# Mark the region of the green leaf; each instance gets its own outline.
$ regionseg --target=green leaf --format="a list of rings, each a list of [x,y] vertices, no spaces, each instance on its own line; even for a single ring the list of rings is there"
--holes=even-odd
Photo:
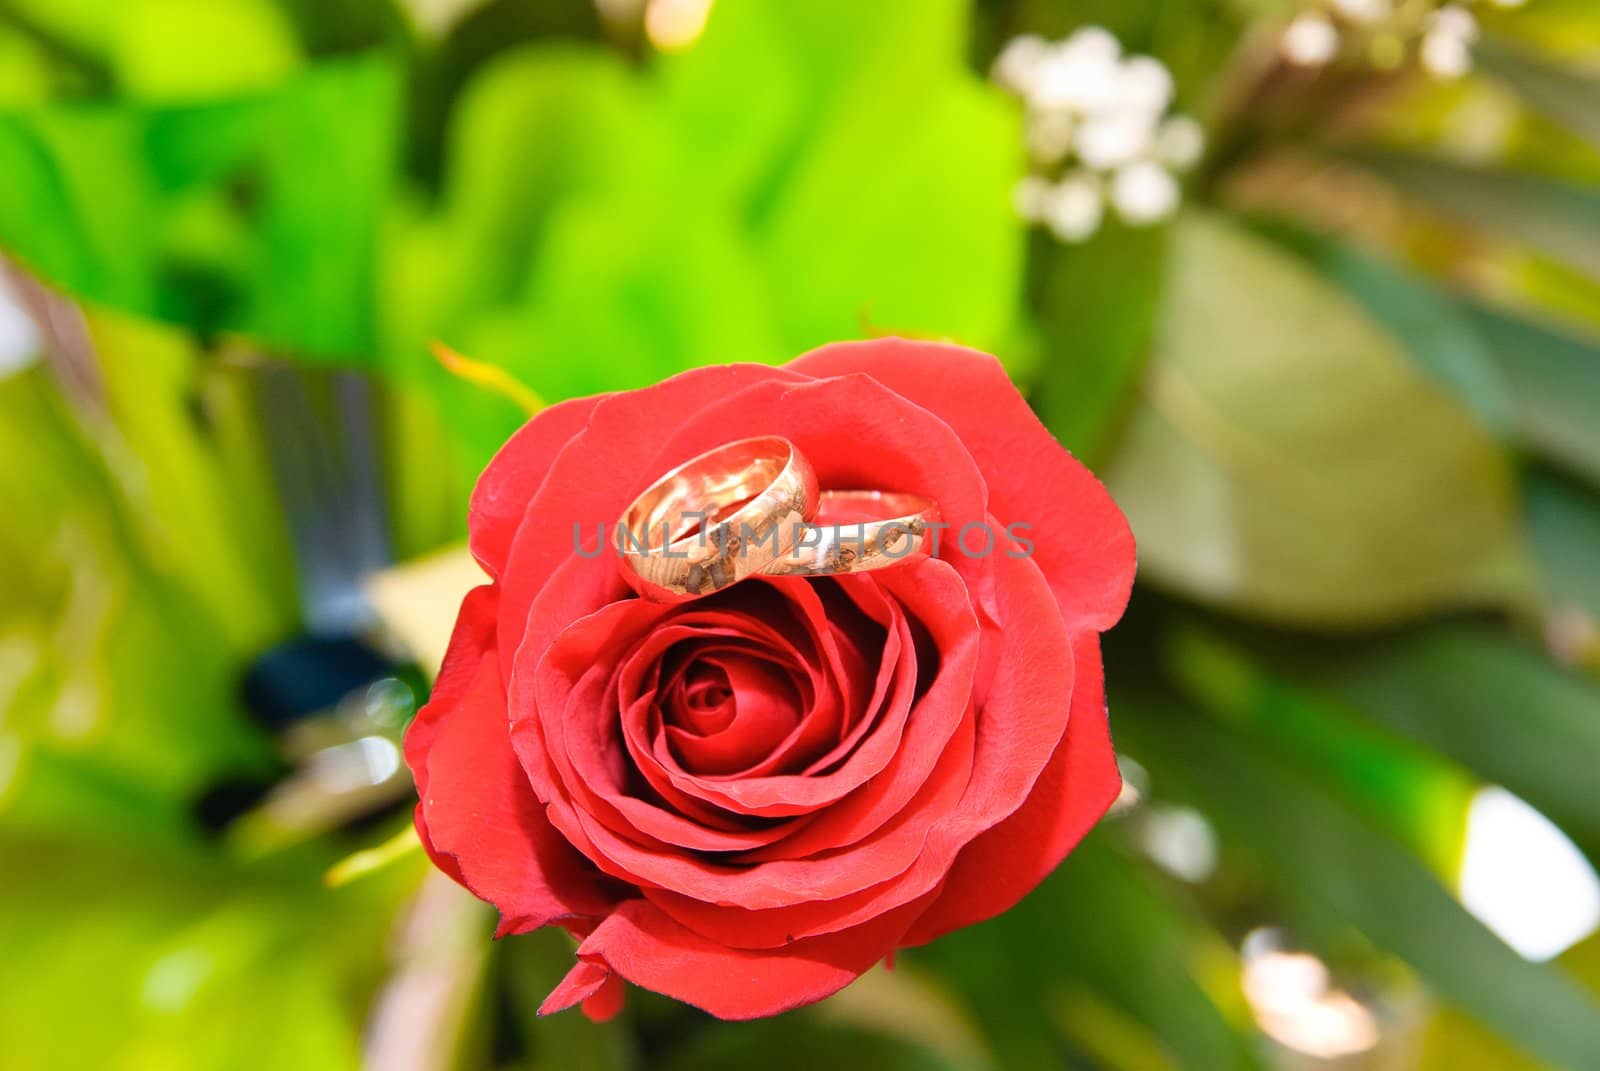
[[[1547,604],[1554,607],[1575,606],[1586,612],[1592,620],[1600,621],[1600,558],[1594,551],[1600,544],[1600,495],[1545,472],[1532,472],[1525,479],[1525,509],[1531,539],[1542,575]]]
[[[549,398],[591,393],[620,384],[643,385],[695,364],[774,358],[784,352],[772,324],[758,264],[743,238],[717,212],[692,213],[684,220],[656,218],[652,210],[634,201],[573,199],[551,219],[514,335],[516,347],[506,364],[513,373]]]
[[[394,253],[385,266],[383,347],[393,365],[411,372],[433,397],[461,452],[461,477],[469,482],[524,416],[501,399],[446,374],[427,353],[430,342],[441,339],[470,358],[500,367],[550,401],[591,392],[639,386],[707,360],[764,358],[775,345],[737,336],[764,312],[761,295],[741,297],[759,283],[747,249],[728,243],[729,219],[712,204],[687,198],[669,214],[659,208],[669,194],[663,121],[649,85],[616,54],[587,46],[547,44],[509,52],[482,70],[464,92],[453,129],[444,214],[436,219],[417,211],[400,217]]]
[[[1600,276],[1600,194],[1589,188],[1516,172],[1478,169],[1441,159],[1399,152],[1363,152],[1354,159],[1416,201],[1498,235],[1503,240],[1537,248],[1592,276]]]
[[[1600,1047],[1600,1007],[1560,970],[1524,960],[1474,919],[1404,846],[1343,809],[1335,800],[1300,778],[1283,760],[1246,735],[1222,725],[1122,701],[1119,736],[1159,782],[1181,787],[1238,847],[1250,855],[1284,912],[1324,942],[1342,925],[1353,926],[1379,947],[1407,961],[1442,998],[1464,1009],[1523,1048],[1572,1071],[1584,1071]]]
[[[1431,285],[1400,266],[1337,241],[1273,223],[1264,227],[1268,234],[1289,246],[1358,299],[1368,313],[1400,341],[1419,367],[1471,408],[1486,428],[1498,434],[1510,435],[1514,422],[1510,386],[1495,353],[1480,336],[1469,315]]]
[[[1482,69],[1505,82],[1528,102],[1551,118],[1600,148],[1600,109],[1596,109],[1596,100],[1600,98],[1600,80],[1574,70],[1547,62],[1536,53],[1503,40],[1488,38],[1478,43],[1473,51]]]
[[[1462,1068],[1491,1068],[1495,1071],[1546,1071],[1549,1065],[1533,1060],[1510,1048],[1471,1019],[1451,1009],[1440,1009],[1432,1017],[1425,1030],[1415,1071],[1458,1071]],[[1566,952],[1558,961],[1568,969],[1593,993],[1600,994],[1600,937],[1592,937]]]
[[[0,1023],[10,1064],[34,1068],[159,1067],[180,1071],[238,1065],[244,1052],[251,1068],[313,1071],[352,1068],[360,1063],[363,1014],[384,969],[393,914],[414,879],[329,893],[320,891],[310,868],[239,869],[191,854],[85,839],[21,839],[0,838],[0,862],[8,876],[0,936],[9,952],[0,969],[7,1000],[0,1003]]]
[[[188,799],[174,799],[161,783],[93,756],[87,756],[30,732],[24,737],[10,732],[0,737],[0,820],[7,834],[83,836],[87,833],[134,840],[146,848],[175,846],[186,842],[192,833]],[[32,707],[40,691],[35,688],[11,703],[7,718],[33,722],[39,715]]]
[[[1600,797],[1594,792],[1594,765],[1600,746],[1600,685],[1557,668],[1542,654],[1484,625],[1437,625],[1343,648],[1325,647],[1314,655],[1284,659],[1297,679],[1332,696],[1389,729],[1449,757],[1490,782],[1499,783],[1562,826],[1591,851],[1600,848]],[[1515,712],[1515,729],[1507,727],[1508,712]]]
[[[959,1065],[950,1063],[936,1052],[893,1036],[820,1020],[815,1014],[803,1012],[754,1023],[737,1023],[702,1032],[692,1040],[671,1049],[659,1066],[662,1071],[740,1071],[757,1066],[775,1071],[814,1071],[817,1067],[843,1071],[967,1071]]]
[[[1471,406],[1486,427],[1536,453],[1589,474],[1600,483],[1600,423],[1591,418],[1600,408],[1600,345],[1571,333],[1480,304],[1451,298],[1405,270],[1342,244],[1273,224],[1268,231],[1295,249],[1361,301],[1368,311],[1397,336],[1417,363]]]
[[[1249,648],[1197,623],[1174,628],[1161,647],[1178,685],[1199,705],[1294,757],[1303,772],[1348,806],[1404,843],[1442,877],[1453,875],[1460,867],[1468,807],[1479,784],[1433,752],[1389,731],[1379,729],[1351,708],[1271,674]]]
[[[98,0],[10,0],[4,6],[7,20],[45,47],[53,59],[84,79],[84,87],[103,94],[109,87],[109,72],[104,68],[120,27],[120,19],[107,19],[104,5]]]
[[[277,0],[307,53],[313,55],[350,53],[388,44],[402,46],[409,41],[409,5],[395,3],[391,0]]]
[[[563,1071],[580,1068],[590,1071],[621,1071],[633,1065],[633,1055],[624,1033],[612,1026],[592,1023],[581,1012],[540,1018],[536,1010],[567,974],[575,961],[575,945],[570,936],[553,926],[498,942],[499,972],[507,991],[507,1005],[536,1071]]]
[[[1373,324],[1358,305],[1289,254],[1215,216],[1191,215],[1178,224],[1172,244],[1167,299],[1141,401],[1104,475],[1139,537],[1142,575],[1190,595],[1250,614],[1321,626],[1347,627],[1403,618],[1449,605],[1502,603],[1523,597],[1530,583],[1517,523],[1512,474],[1506,459],[1468,415],[1418,373],[1392,338]]]
[[[1087,244],[1071,246],[1041,238],[1036,247],[1033,303],[1038,309],[1044,356],[1030,399],[1046,425],[1073,453],[1092,459],[1101,456],[1112,440],[1116,425],[1125,418],[1149,353],[1161,300],[1166,232],[1155,228],[1132,229],[1111,226],[1103,229]]]
[[[13,108],[37,105],[48,100],[52,94],[54,73],[48,50],[39,43],[0,25],[0,108]]]
[[[254,414],[224,411],[211,400],[239,384],[240,370],[208,367],[190,335],[154,323],[90,309],[85,320],[98,360],[107,409],[118,430],[97,443],[143,550],[162,573],[180,580],[218,622],[233,649],[249,656],[282,637],[298,619],[291,554],[270,471],[263,464],[252,467],[228,442],[222,425],[231,420],[245,425],[229,432],[259,432]],[[131,452],[139,459],[135,476],[121,452]],[[194,419],[197,404],[207,423]]]
[[[249,502],[253,489],[243,484],[223,491],[212,459],[188,436],[190,416],[162,401],[170,353],[156,348],[138,384],[121,383],[121,372],[141,368],[134,359],[105,383],[113,406],[136,405],[126,440],[112,434],[102,414],[77,423],[38,368],[0,381],[0,447],[9,463],[0,467],[0,498],[30,506],[14,513],[0,534],[0,691],[6,711],[0,731],[0,819],[8,828],[140,830],[153,838],[189,832],[188,805],[214,777],[270,769],[270,745],[241,715],[236,685],[238,658],[282,627],[283,617],[255,586],[246,549],[227,546],[231,504]],[[139,475],[129,441],[147,449],[160,471]],[[119,468],[111,472],[99,452],[102,446]],[[203,568],[203,582],[186,568]]]
[[[968,70],[960,53],[965,7],[962,3],[855,5],[834,1],[820,5],[728,5],[716,8],[701,45],[642,72],[611,51],[576,45],[521,48],[480,71],[463,95],[451,149],[443,216],[409,205],[399,216],[397,251],[386,263],[384,350],[438,391],[442,415],[465,445],[463,469],[475,472],[518,420],[509,407],[444,380],[422,357],[435,337],[471,357],[506,369],[546,399],[635,386],[711,361],[780,361],[825,341],[879,332],[949,336],[989,348],[1012,333],[1022,261],[1022,229],[1010,212],[1010,190],[1021,166],[1017,110]]]
[[[446,317],[518,299],[534,252],[551,216],[572,195],[598,196],[659,180],[665,148],[650,98],[622,58],[597,48],[573,45],[541,45],[510,52],[482,71],[466,89],[453,127],[446,205],[454,250],[443,304]]]
[[[832,0],[827,4],[784,5],[785,22],[814,57],[818,121],[773,196],[757,240],[788,349],[795,352],[833,340],[871,333],[934,335],[990,349],[1012,322],[1022,270],[1023,229],[1011,210],[1011,192],[1023,169],[1019,115],[1000,93],[968,74],[958,53],[963,6],[950,1],[861,5]]]
[[[395,12],[389,0],[366,0],[386,7],[392,16],[405,19],[424,38],[442,30],[447,34],[434,51],[423,53],[414,72],[415,88],[410,119],[409,168],[433,188],[448,169],[446,145],[460,116],[456,112],[464,89],[502,54],[541,40],[598,41],[604,38],[598,5],[589,0],[548,0],[534,5],[521,0],[468,0],[447,6]],[[315,14],[326,30],[348,28],[349,20],[331,16],[329,0],[289,0],[296,7]]]
[[[1494,354],[1510,389],[1520,438],[1537,452],[1588,477],[1596,486],[1600,486],[1600,397],[1600,343],[1483,306],[1469,305],[1464,310],[1474,328]]]
[[[200,6],[184,0],[125,0],[113,49],[113,69],[121,89],[132,96],[161,101],[198,100],[270,88],[290,76],[302,63],[299,46],[278,4],[263,0],[211,0]]]
[[[1090,836],[1051,877],[1014,909],[996,919],[942,938],[925,950],[907,954],[910,962],[936,964],[976,1013],[1006,1067],[1045,1066],[1062,1041],[1049,1024],[1053,1006],[1070,1007],[1086,991],[1147,1031],[1151,1041],[1179,1067],[1259,1068],[1247,1029],[1222,1011],[1242,1007],[1237,990],[1217,992],[1218,977],[1235,987],[1237,972],[1228,968],[1232,953],[1194,910],[1166,891],[1154,874],[1111,847],[1104,832]]]
[[[205,334],[228,330],[253,335],[262,343],[322,356],[361,357],[373,347],[373,285],[379,224],[392,180],[394,122],[400,89],[392,59],[381,56],[325,64],[268,93],[203,104],[152,106],[124,103],[50,107],[0,116],[0,245],[38,273],[80,298],[193,327]]]

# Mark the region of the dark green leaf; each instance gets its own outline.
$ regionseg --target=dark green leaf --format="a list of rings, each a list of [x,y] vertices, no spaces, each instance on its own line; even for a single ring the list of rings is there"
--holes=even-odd
[[[1465,1009],[1524,1048],[1570,1071],[1585,1071],[1600,1048],[1600,1007],[1561,970],[1524,960],[1475,920],[1404,846],[1346,811],[1331,797],[1307,783],[1270,750],[1237,730],[1178,714],[1122,702],[1121,735],[1159,783],[1180,786],[1217,823],[1227,838],[1251,855],[1282,908],[1311,932],[1327,938],[1337,923],[1353,926],[1379,947],[1404,959],[1445,999]]]
[[[1426,370],[1472,407],[1486,426],[1530,450],[1600,479],[1600,422],[1592,418],[1600,409],[1600,346],[1569,330],[1562,330],[1483,305],[1455,300],[1404,270],[1342,244],[1275,224],[1266,229],[1303,255],[1360,300],[1365,308],[1404,343],[1408,352]]]
[[[1600,547],[1600,495],[1546,472],[1532,472],[1525,479],[1525,510],[1532,543],[1543,575],[1547,604],[1556,607],[1577,606],[1594,620],[1600,621]]]
[[[1600,486],[1600,345],[1576,335],[1482,306],[1467,306],[1465,311],[1474,329],[1492,350],[1511,392],[1520,438],[1534,450],[1587,476],[1595,485]]]
[[[1125,417],[1150,348],[1162,291],[1165,243],[1165,230],[1108,227],[1083,246],[1068,246],[1041,237],[1036,247],[1034,303],[1038,309],[1043,354],[1030,400],[1053,433],[1073,452],[1090,460],[1103,454],[1119,420]]]
[[[1199,965],[1229,961],[1230,954],[1222,940],[1188,907],[1166,892],[1154,874],[1123,856],[1101,832],[1087,839],[1050,878],[1018,906],[996,920],[946,937],[910,959],[941,964],[946,978],[976,1011],[1006,1067],[1042,1066],[1062,1041],[1048,1028],[1049,1008],[1080,988],[1109,1003],[1148,1032],[1153,1042],[1172,1057],[1176,1066],[1215,1069],[1260,1067],[1247,1032],[1228,1020],[1218,1004],[1238,1005],[1234,995],[1211,992],[1215,978],[1196,972]]]
[[[1600,194],[1591,189],[1550,179],[1508,171],[1479,169],[1442,159],[1397,152],[1371,152],[1358,154],[1355,159],[1412,199],[1495,234],[1508,242],[1523,243],[1542,250],[1591,276],[1600,276]]]
[[[1377,728],[1343,703],[1273,676],[1248,648],[1198,624],[1176,627],[1162,647],[1176,681],[1197,704],[1292,755],[1304,773],[1351,808],[1405,843],[1439,875],[1448,875],[1459,867],[1468,806],[1478,784],[1440,756],[1394,733]]]
[[[693,1041],[674,1047],[657,1066],[663,1071],[743,1071],[754,1066],[775,1071],[814,1071],[820,1067],[836,1071],[967,1071],[959,1065],[950,1063],[934,1051],[896,1037],[828,1022],[815,1014],[805,1012],[754,1023],[731,1024],[702,1032]]]
[[[1415,1071],[1459,1071],[1463,1068],[1491,1068],[1495,1071],[1548,1071],[1546,1066],[1513,1050],[1469,1017],[1451,1009],[1438,1009],[1427,1026]],[[1592,992],[1600,992],[1600,936],[1592,936],[1561,955],[1559,962]]]
[[[506,1008],[536,1071],[563,1071],[582,1068],[586,1071],[619,1071],[634,1065],[633,1056],[622,1031],[592,1022],[579,1012],[541,1018],[536,1011],[551,991],[560,983],[575,962],[575,944],[571,937],[557,927],[549,927],[505,940],[497,945],[500,973],[507,990]]]
[[[1600,686],[1559,669],[1541,654],[1493,629],[1474,625],[1441,625],[1415,630],[1347,649],[1329,648],[1294,662],[1295,675],[1401,735],[1448,756],[1486,780],[1503,785],[1592,847],[1600,847],[1600,797],[1594,790],[1596,756],[1600,756]],[[1507,727],[1506,718],[1515,717],[1515,729]]]

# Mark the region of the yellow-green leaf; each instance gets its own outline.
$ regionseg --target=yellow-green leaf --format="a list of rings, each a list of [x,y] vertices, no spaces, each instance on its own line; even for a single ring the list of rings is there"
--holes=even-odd
[[[1247,613],[1305,624],[1346,627],[1400,619],[1452,604],[1504,604],[1522,597],[1529,584],[1507,458],[1462,409],[1420,374],[1392,338],[1353,301],[1291,255],[1217,217],[1196,215],[1181,222],[1173,238],[1166,305],[1141,400],[1105,475],[1138,536],[1142,575],[1194,597]]]

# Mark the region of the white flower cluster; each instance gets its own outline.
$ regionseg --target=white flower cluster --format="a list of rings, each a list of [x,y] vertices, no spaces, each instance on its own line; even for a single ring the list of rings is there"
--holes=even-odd
[[[1288,24],[1280,41],[1281,50],[1287,61],[1300,66],[1321,66],[1335,59],[1348,37],[1366,41],[1369,59],[1379,67],[1399,66],[1414,45],[1420,67],[1437,78],[1457,78],[1472,68],[1471,47],[1478,35],[1478,22],[1468,5],[1475,0],[1451,0],[1443,5],[1389,0],[1322,0],[1314,7],[1303,12]],[[1527,0],[1479,0],[1496,8],[1519,8]]]
[[[1170,217],[1179,205],[1180,191],[1174,172],[1192,167],[1204,151],[1203,129],[1190,117],[1166,114],[1174,93],[1173,77],[1164,65],[1149,56],[1123,56],[1119,41],[1103,28],[1087,27],[1058,42],[1027,34],[1010,40],[996,61],[992,75],[998,83],[1021,98],[1027,105],[1026,138],[1035,171],[1018,185],[1015,208],[1026,221],[1047,226],[1061,241],[1084,241],[1100,227],[1107,203],[1130,225],[1149,225]]]

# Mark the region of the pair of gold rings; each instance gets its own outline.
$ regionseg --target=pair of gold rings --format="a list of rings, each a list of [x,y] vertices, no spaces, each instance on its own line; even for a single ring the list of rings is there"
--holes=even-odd
[[[787,438],[766,436],[732,442],[703,453],[669,471],[648,488],[622,513],[615,535],[624,576],[642,596],[656,601],[680,602],[710,594],[752,576],[821,576],[872,571],[907,562],[928,553],[930,527],[938,522],[936,503],[920,495],[872,490],[819,490],[816,473],[804,454]]]

